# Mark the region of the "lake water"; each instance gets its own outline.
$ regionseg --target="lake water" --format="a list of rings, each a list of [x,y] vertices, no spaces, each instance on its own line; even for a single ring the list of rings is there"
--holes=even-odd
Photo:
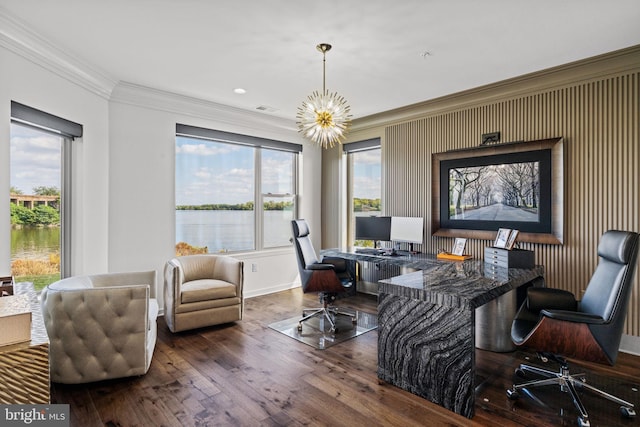
[[[60,249],[60,227],[27,227],[17,228],[11,227],[11,248],[12,260],[19,259],[26,259],[48,261],[50,253],[59,253]]]
[[[207,247],[209,252],[254,250],[254,211],[196,210],[176,210],[176,242],[185,242],[191,245],[201,247]],[[291,222],[293,215],[292,211],[264,211],[264,248],[290,245],[289,239],[292,237]]]
[[[190,211],[176,210],[176,242],[186,242],[194,246],[208,247],[210,254],[224,250],[233,251],[254,250],[254,242],[253,211]],[[49,260],[49,253],[58,253],[60,248],[60,229],[53,227],[49,228],[26,227],[11,229],[11,246],[12,260],[19,259],[26,259]],[[294,218],[291,211],[265,211],[265,247],[289,246],[292,233],[290,221]],[[357,212],[356,216],[373,214],[370,212]]]
[[[176,215],[176,242],[186,242],[194,246],[208,247],[209,252],[254,250],[254,242],[253,211],[185,211],[177,210]],[[60,228],[54,227],[25,227],[11,229],[11,248],[12,260],[19,259],[49,260],[49,254],[60,252]],[[266,211],[264,215],[265,229],[265,240],[264,247],[290,246],[292,211]]]

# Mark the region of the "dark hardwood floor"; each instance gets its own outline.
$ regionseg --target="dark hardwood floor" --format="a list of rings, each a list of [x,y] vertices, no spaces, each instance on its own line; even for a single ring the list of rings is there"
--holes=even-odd
[[[478,370],[477,381],[476,414],[471,421],[388,384],[379,384],[377,377],[377,332],[373,331],[325,350],[316,350],[268,328],[268,324],[297,315],[303,306],[317,306],[317,298],[297,289],[246,300],[244,320],[231,325],[207,328],[175,334],[170,333],[162,317],[158,319],[158,340],[149,372],[145,376],[83,385],[52,385],[52,403],[70,403],[71,426],[295,426],[306,425],[355,426],[544,426],[577,426],[577,413],[565,393],[547,387],[536,392],[539,402],[524,395],[515,403],[506,397],[505,390],[511,385],[514,369],[527,358],[535,359],[533,354],[519,351],[501,354],[477,350],[476,357]],[[573,371],[587,372],[589,382],[640,406],[640,357],[621,353],[615,367],[575,363]],[[616,405],[585,394],[584,401],[590,414],[592,426],[637,426],[639,421],[622,418]],[[339,300],[339,304],[370,312],[376,312],[376,298],[366,294]]]

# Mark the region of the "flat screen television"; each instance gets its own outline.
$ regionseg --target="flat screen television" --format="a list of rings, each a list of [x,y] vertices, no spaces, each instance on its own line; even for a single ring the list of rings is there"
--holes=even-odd
[[[355,219],[355,239],[358,240],[387,241],[391,240],[390,236],[391,230],[391,217],[387,216],[357,216]]]

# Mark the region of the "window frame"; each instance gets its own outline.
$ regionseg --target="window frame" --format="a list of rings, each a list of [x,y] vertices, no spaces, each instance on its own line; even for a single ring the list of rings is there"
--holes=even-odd
[[[354,197],[354,154],[375,150],[380,150],[380,170],[381,176],[380,191],[381,205],[380,216],[385,214],[383,199],[384,177],[382,159],[382,146],[380,138],[373,138],[343,145],[343,151],[346,156],[347,174],[347,187],[346,195],[347,199],[346,208],[347,209],[346,216],[347,225],[346,229],[347,237],[346,235],[347,246],[353,246],[355,241],[355,224],[354,205],[353,201]]]
[[[299,194],[300,182],[299,167],[302,145],[275,140],[227,132],[181,124],[176,124],[176,137],[205,140],[211,142],[254,147],[254,153],[254,178],[254,213],[253,218],[254,236],[253,249],[231,251],[227,253],[255,252],[273,250],[289,247],[293,244],[288,239],[285,245],[265,247],[264,204],[265,197],[292,197],[294,205],[293,210],[293,219],[298,218]],[[264,150],[282,151],[294,154],[292,165],[292,194],[286,193],[262,193],[262,178],[263,154]]]
[[[60,138],[61,150],[61,157],[60,220],[61,224],[60,237],[60,278],[70,277],[72,270],[72,234],[73,178],[73,155],[74,141],[83,136],[83,125],[77,123],[11,100],[11,115],[10,122],[16,125],[34,129]]]
[[[262,192],[262,156],[264,148],[259,148],[256,157],[256,161],[257,165],[256,174],[260,173],[260,187],[258,190],[258,181],[255,184],[257,198],[261,207],[260,214],[255,215],[256,225],[256,235],[259,236],[260,244],[255,245],[260,248],[255,250],[266,250],[275,249],[292,246],[292,242],[288,240],[287,244],[276,246],[265,246],[264,211],[264,206],[265,198],[292,198],[293,202],[293,219],[298,219],[298,211],[299,177],[298,173],[299,169],[300,154],[294,155],[291,167],[292,185],[291,189],[292,193],[266,193]]]

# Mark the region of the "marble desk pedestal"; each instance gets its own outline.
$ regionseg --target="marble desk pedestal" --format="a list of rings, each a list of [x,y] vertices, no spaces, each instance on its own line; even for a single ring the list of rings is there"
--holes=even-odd
[[[378,377],[382,380],[436,403],[454,412],[470,418],[474,416],[475,348],[475,309],[480,306],[543,275],[543,268],[539,266],[531,269],[509,269],[507,278],[502,280],[484,276],[484,264],[476,259],[463,262],[440,262],[423,270],[380,281],[378,291]]]

